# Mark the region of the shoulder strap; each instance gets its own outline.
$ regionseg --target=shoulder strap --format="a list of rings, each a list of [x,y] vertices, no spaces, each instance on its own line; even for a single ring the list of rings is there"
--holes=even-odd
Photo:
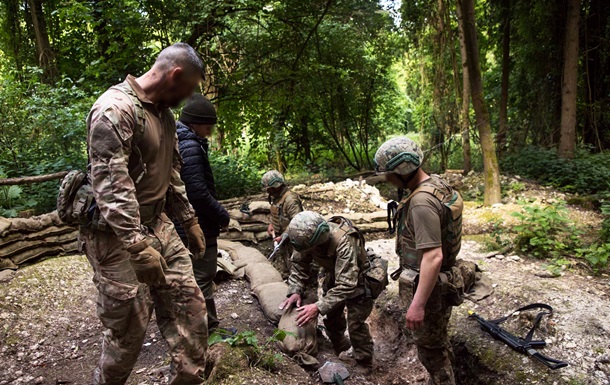
[[[543,316],[547,315],[550,316],[553,314],[553,308],[549,305],[541,303],[534,303],[521,307],[517,309],[508,315],[497,319],[488,321],[489,322],[498,325],[504,322],[516,313],[518,312],[535,309],[544,309],[548,311],[542,311],[537,314],[532,327],[526,336],[523,340],[526,344],[532,341],[533,335],[541,320]]]
[[[119,91],[125,94],[132,102],[136,116],[136,125],[133,136],[132,145],[132,149],[138,157],[139,163],[143,171],[136,179],[134,183],[138,184],[143,177],[147,172],[146,164],[144,163],[141,151],[139,147],[140,142],[143,140],[146,124],[145,111],[143,105],[130,85],[126,81],[124,82],[111,87],[111,88]]]
[[[366,257],[365,242],[364,238],[361,233],[351,220],[341,216],[333,216],[326,222],[334,223],[339,225],[339,229],[332,234],[330,240],[329,249],[334,253],[340,242],[343,237],[347,235],[356,235],[360,241],[361,249],[360,261],[363,265],[366,261]]]
[[[276,205],[279,207],[282,205],[287,198],[290,192],[290,189],[287,188],[285,192],[281,197],[277,203]]]

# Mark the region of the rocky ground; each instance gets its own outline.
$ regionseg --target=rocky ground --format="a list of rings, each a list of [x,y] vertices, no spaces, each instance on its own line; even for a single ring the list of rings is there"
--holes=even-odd
[[[519,209],[518,200],[531,199],[547,205],[574,198],[516,178],[506,179],[505,199],[502,205],[484,209],[478,202],[476,176],[453,181],[470,200],[466,205],[465,220],[466,238],[463,244],[461,257],[478,263],[492,279],[496,287],[493,295],[477,304],[466,302],[454,311],[451,324],[452,339],[456,356],[456,371],[459,384],[571,384],[610,385],[610,281],[607,275],[591,276],[585,269],[571,268],[554,278],[548,272],[544,262],[508,253],[489,258],[489,232],[497,221],[507,230],[514,219],[510,213]],[[96,292],[91,280],[91,271],[85,257],[77,255],[50,259],[19,269],[16,273],[4,271],[0,275],[0,384],[89,384],[99,354],[101,327],[95,313]],[[412,344],[402,330],[404,311],[397,304],[397,284],[393,281],[387,291],[381,296],[369,321],[376,344],[377,368],[370,374],[347,362],[352,375],[346,384],[382,385],[423,384],[427,378]],[[547,340],[548,345],[543,351],[546,355],[570,362],[569,368],[552,371],[494,341],[466,316],[469,309],[486,318],[498,318],[521,306],[533,302],[545,302],[556,308],[553,317],[545,320],[536,337]],[[218,306],[223,325],[255,331],[262,342],[273,333],[274,327],[263,316],[245,281],[232,280],[219,283],[217,295]],[[372,212],[378,210],[381,203],[370,197],[378,194],[364,189],[357,181],[337,189],[324,185],[317,186],[317,192],[305,191],[305,207],[330,212]],[[166,384],[168,375],[167,349],[152,319],[140,357],[128,384]],[[302,369],[286,356],[274,374],[257,368],[236,367],[230,384],[319,384],[316,372]],[[369,245],[390,261],[390,271],[399,264],[393,251],[394,241],[385,233],[367,234]],[[570,216],[581,226],[596,228],[601,218],[595,212],[576,206],[568,206]],[[523,336],[532,318],[524,313],[506,322],[505,328]],[[337,360],[328,342],[322,338],[318,361]],[[256,245],[266,253],[270,251],[271,245],[267,242]]]

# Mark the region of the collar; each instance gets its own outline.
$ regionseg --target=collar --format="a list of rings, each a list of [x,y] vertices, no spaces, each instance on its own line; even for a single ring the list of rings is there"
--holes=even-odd
[[[135,77],[131,75],[127,75],[127,76],[125,80],[135,92],[139,100],[145,103],[148,103],[153,104],[153,103],[148,97],[145,92],[142,88],[137,82]]]

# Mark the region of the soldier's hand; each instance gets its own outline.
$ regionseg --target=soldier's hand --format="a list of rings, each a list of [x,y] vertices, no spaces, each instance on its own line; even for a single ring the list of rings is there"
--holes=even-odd
[[[165,260],[159,252],[151,246],[147,246],[146,248],[132,253],[130,260],[133,269],[139,282],[150,285],[157,285],[166,284],[166,280],[164,270],[168,268]]]
[[[297,308],[301,306],[301,296],[298,294],[293,294],[285,300],[279,305],[279,309],[282,310],[287,310],[291,308],[292,306],[296,304]]]
[[[408,310],[406,316],[406,327],[410,330],[415,330],[421,328],[423,325],[425,314],[425,307],[415,306],[411,305]]]
[[[306,325],[318,317],[319,310],[316,304],[309,304],[311,305],[306,305],[298,308],[297,311],[299,313],[296,318],[297,326],[302,327]]]
[[[270,236],[273,236],[274,230],[273,224],[270,223],[268,227],[267,232]]]
[[[189,249],[193,255],[193,259],[196,260],[200,258],[205,252],[206,246],[204,234],[195,217],[195,219],[185,223],[185,227],[187,234]]]

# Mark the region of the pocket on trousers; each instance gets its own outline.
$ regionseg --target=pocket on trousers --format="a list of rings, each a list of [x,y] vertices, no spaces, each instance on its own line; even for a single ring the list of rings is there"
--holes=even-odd
[[[98,277],[96,284],[98,291],[97,313],[103,325],[108,328],[119,332],[124,331],[131,317],[135,299],[138,293],[138,285],[129,284],[118,282],[102,277]]]

